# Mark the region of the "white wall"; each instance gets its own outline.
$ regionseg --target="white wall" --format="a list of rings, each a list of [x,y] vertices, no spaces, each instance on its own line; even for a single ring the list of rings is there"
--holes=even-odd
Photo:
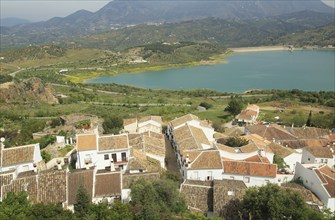
[[[289,166],[290,170],[294,172],[295,168],[297,162],[301,163],[302,159],[302,154],[297,153],[293,153],[288,156],[284,158],[283,158],[285,163]]]
[[[129,133],[136,133],[137,127],[137,123],[134,123],[124,126],[124,130],[128,132]]]
[[[250,157],[257,155],[258,155],[258,152],[256,151],[249,153],[231,153],[226,151],[220,150],[219,150],[221,158],[222,157],[223,157],[235,160],[243,160]]]
[[[210,176],[210,180],[216,179],[220,180],[222,179],[222,175],[223,169],[211,169],[199,170],[183,169],[184,171],[184,179],[195,180],[200,180],[204,181],[207,180],[207,177]]]
[[[160,163],[161,168],[164,169],[165,167],[165,157],[160,156],[148,153],[146,153],[146,157],[147,156],[154,159],[159,161]]]
[[[308,151],[304,148],[303,151],[302,156],[302,160],[300,161],[304,164],[326,164],[330,167],[333,167],[335,164],[334,157],[332,158],[326,158],[316,157],[313,155]],[[309,159],[311,160],[308,160]]]
[[[330,199],[330,202],[328,206],[328,201],[330,197],[327,192],[325,188],[323,187],[322,182],[313,170],[314,169],[309,169],[305,168],[302,164],[298,163],[297,162],[294,178],[297,179],[299,178],[303,181],[303,185],[317,195],[320,200],[324,203],[326,207],[330,206],[334,201]],[[335,210],[335,206],[331,206],[333,207],[328,207],[334,212]],[[315,164],[315,168],[319,166],[319,164]]]
[[[247,187],[260,186],[266,185],[267,183],[271,183],[278,184],[277,179],[272,177],[267,177],[253,176],[245,175],[229,174],[225,173],[221,176],[223,176],[223,179],[232,179],[237,180],[244,181]],[[249,182],[245,182],[246,178],[249,178]]]

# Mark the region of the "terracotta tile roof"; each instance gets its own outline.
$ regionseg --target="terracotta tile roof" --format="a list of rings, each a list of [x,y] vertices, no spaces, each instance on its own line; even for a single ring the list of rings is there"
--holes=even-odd
[[[160,156],[165,157],[165,139],[146,136],[143,136],[143,143],[145,152],[148,153]]]
[[[271,141],[269,141],[261,137],[260,135],[256,134],[250,134],[242,136],[242,138],[246,139],[246,140],[254,142],[256,144],[261,147],[265,146],[273,142]]]
[[[2,166],[9,166],[17,164],[24,163],[33,162],[34,158],[35,143],[31,145],[28,145],[16,147],[8,148],[2,150]]]
[[[275,143],[271,143],[268,145],[269,147],[274,153],[275,154],[282,158],[284,158],[292,154],[293,153],[297,152],[296,151],[288,147],[285,147],[279,144]]]
[[[181,193],[185,198],[187,205],[192,209],[197,210],[203,212],[212,211],[213,209],[213,181],[201,181],[191,180],[187,180],[181,184],[180,191]]]
[[[174,136],[178,145],[179,145],[180,150],[195,149],[202,149],[202,144],[210,145],[210,144],[207,138],[202,129],[194,127],[189,125],[186,125],[174,130]]]
[[[81,185],[84,187],[90,199],[92,199],[93,183],[93,174],[94,170],[92,169],[88,169],[90,170],[73,170],[75,171],[69,173],[68,176],[68,204],[71,205],[76,203],[76,198],[78,190]]]
[[[318,139],[324,136],[328,136],[330,133],[331,132],[327,129],[318,128],[312,127],[305,127],[303,128],[288,128],[290,132],[298,138],[303,139]]]
[[[335,196],[335,171],[331,169],[331,168],[326,165],[318,169],[314,169],[314,170],[318,176],[319,176],[323,183],[323,185],[331,197],[334,198]]]
[[[97,135],[95,134],[79,134],[81,135],[77,135],[77,147],[78,151],[95,150],[97,149]]]
[[[334,153],[332,152],[330,147],[321,147],[315,146],[317,147],[306,147],[305,150],[309,152],[314,156],[318,158],[333,158]],[[333,148],[335,147],[331,147]],[[335,150],[335,149],[332,149],[334,150]]]
[[[33,202],[33,203],[37,203],[37,176],[35,175],[36,176],[31,176],[17,179],[12,181],[9,185],[6,185],[2,187],[3,199],[7,197],[5,196],[10,192],[18,193],[24,191],[26,191],[27,192],[29,196],[29,200]]]
[[[214,203],[213,211],[215,215],[219,215],[223,213],[223,211],[228,203],[232,201],[237,199],[242,200],[246,190],[247,190],[247,187],[243,181],[235,180],[231,180],[226,179],[222,180],[214,180],[213,195],[213,205]],[[233,195],[229,195],[229,193],[233,193]]]
[[[309,146],[314,147],[323,147],[329,144],[330,143],[329,140],[325,139],[315,139],[303,140],[299,139],[297,140],[287,140],[281,141],[281,144],[285,146],[287,145],[288,146],[291,148],[296,149],[298,149]]]
[[[219,151],[202,151],[195,160],[191,162],[189,169],[222,169],[222,163]]]
[[[273,125],[252,125],[250,126],[246,126],[246,129],[253,134],[257,134],[262,137],[270,141],[272,141],[273,137],[276,140],[294,140],[297,138],[296,137],[283,128],[279,127],[281,126]]]
[[[10,174],[4,175],[0,175],[0,188],[1,190],[1,186],[10,184],[10,183],[13,179],[13,175],[11,172]]]
[[[123,119],[123,126],[126,126],[137,122],[137,119],[135,118],[130,118],[128,119]]]
[[[141,134],[144,136],[146,136],[162,139],[164,139],[165,136],[163,134],[154,132],[152,131],[147,131]]]
[[[158,172],[154,172],[156,173],[142,173],[126,174],[122,175],[122,188],[125,189],[129,189],[131,184],[142,178],[148,181],[154,181],[159,179],[160,177],[160,173]]]
[[[183,157],[183,160],[185,160],[188,154],[190,162],[192,162],[200,155],[201,151],[193,150],[186,150],[182,152],[181,153]]]
[[[216,146],[218,149],[226,152],[233,153],[237,153],[235,148],[231,147],[218,143],[217,142]]]
[[[146,156],[146,154],[140,150],[134,149],[132,149],[132,153],[133,157],[130,160],[128,164],[129,168],[129,170],[143,170],[147,172],[155,172],[160,171],[161,168],[160,163],[159,161],[150,157]]]
[[[139,120],[139,123],[141,123],[152,120],[153,121],[154,121],[160,124],[162,123],[162,118],[159,116],[148,116],[144,117]]]
[[[143,152],[152,154],[164,157],[165,155],[165,139],[164,135],[153,132],[147,132],[145,133],[136,135],[129,136],[129,145],[136,149],[142,150]]]
[[[126,135],[109,135],[107,136],[100,136],[98,142],[99,140],[99,151],[114,150],[118,149],[122,149],[129,148],[128,136]]]
[[[248,109],[246,110],[242,110],[240,114],[237,117],[237,119],[244,120],[252,120],[254,116],[255,117],[257,116],[257,112],[253,110],[248,110]]]
[[[121,173],[105,173],[103,174],[96,174],[95,187],[95,196],[97,197],[112,196],[116,196],[121,195]]]
[[[259,150],[259,149],[255,143],[249,143],[249,144],[242,146],[238,148],[242,153],[249,153],[254,152]]]
[[[66,171],[64,170],[58,170],[56,171],[50,171],[40,172],[38,176],[38,202],[46,204],[51,203],[61,203],[66,201]]]
[[[273,164],[259,163],[252,162],[236,161],[223,161],[224,174],[225,173],[243,175],[257,176],[268,177],[276,177],[277,167],[277,166]]]
[[[261,156],[257,154],[258,155],[255,155],[251,157],[245,159],[242,161],[252,162],[265,163],[270,164],[270,161],[265,157],[261,157]]]
[[[175,127],[185,124],[185,123],[190,121],[195,120],[200,122],[200,119],[196,116],[192,114],[187,114],[189,115],[185,115],[181,117],[175,119],[170,122],[173,127]]]
[[[225,132],[223,134],[227,136],[231,136],[229,137],[233,136],[236,137],[234,136],[239,136],[243,134],[244,134],[244,129],[239,127],[233,127],[231,128],[225,129]]]

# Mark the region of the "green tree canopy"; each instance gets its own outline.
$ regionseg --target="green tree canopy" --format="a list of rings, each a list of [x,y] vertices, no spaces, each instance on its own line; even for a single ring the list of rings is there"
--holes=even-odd
[[[245,139],[241,137],[229,137],[225,142],[224,140],[224,144],[231,147],[240,147],[248,144],[248,141]]]
[[[268,184],[265,186],[256,188],[256,187],[249,188],[246,193],[243,199],[243,210],[246,215],[250,218],[254,220],[262,220],[266,219],[270,220],[279,219],[297,219],[301,220],[318,219],[323,219],[323,215],[314,211],[309,207],[307,205],[299,193],[293,191],[288,189],[281,189],[278,185],[272,184]]]
[[[92,204],[88,194],[87,193],[85,189],[82,185],[80,185],[76,197],[76,203],[74,204],[74,208],[75,214],[78,218],[82,219],[89,214],[91,207]]]
[[[111,133],[115,134],[119,133],[119,132],[123,127],[123,122],[122,118],[115,116],[109,116],[111,117],[104,118],[103,127],[105,135],[106,134],[111,134]]]
[[[227,107],[225,108],[225,112],[226,111],[235,116],[240,113],[243,107],[243,102],[241,97],[237,96],[232,96],[229,102]]]

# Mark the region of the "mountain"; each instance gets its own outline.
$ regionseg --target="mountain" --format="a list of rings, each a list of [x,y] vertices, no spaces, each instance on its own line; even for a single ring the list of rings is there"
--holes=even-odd
[[[270,19],[280,20],[287,24],[293,24],[306,29],[331,23],[334,15],[333,9],[318,0],[302,1],[304,0],[286,1],[260,0],[254,1],[240,1],[236,0],[230,1],[163,1],[153,0],[149,1],[133,0],[116,0],[109,3],[98,11],[94,13],[88,11],[82,10],[63,18],[57,17],[44,22],[35,23],[24,25],[18,25],[1,32],[2,38],[1,49],[13,47],[18,47],[30,44],[37,44],[54,41],[56,44],[70,37],[80,37],[102,32],[123,28],[132,24],[153,24],[170,23],[202,19],[210,17],[234,21],[243,23],[248,20],[258,20]],[[197,27],[201,29],[206,29],[206,27]]]
[[[24,19],[13,17],[10,17],[6,18],[1,18],[0,21],[0,26],[7,27],[11,27],[22,24],[26,24],[31,23],[31,21]]]
[[[107,24],[121,24],[125,25],[130,24],[137,24],[151,22],[157,23],[162,22],[174,22],[211,17],[216,17],[226,19],[242,19],[259,18],[307,10],[311,10],[319,12],[329,13],[333,13],[333,9],[318,0],[304,1],[276,1],[268,0],[246,1],[240,1],[236,0],[232,1],[150,1],[138,1],[116,0],[111,2],[95,13],[91,18],[93,22],[99,22]]]

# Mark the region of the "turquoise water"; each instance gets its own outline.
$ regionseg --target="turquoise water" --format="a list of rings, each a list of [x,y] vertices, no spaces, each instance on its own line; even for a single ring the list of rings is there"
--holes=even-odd
[[[98,77],[87,82],[89,83],[122,84],[146,88],[159,89],[185,89],[206,88],[220,91],[231,92],[242,92],[251,89],[299,89],[307,91],[334,91],[335,59],[335,51],[307,51],[296,51],[292,52],[286,51],[261,52],[251,53],[240,53],[234,54],[226,59],[227,64],[210,65],[193,67],[150,72],[122,74],[114,76],[108,76]]]

